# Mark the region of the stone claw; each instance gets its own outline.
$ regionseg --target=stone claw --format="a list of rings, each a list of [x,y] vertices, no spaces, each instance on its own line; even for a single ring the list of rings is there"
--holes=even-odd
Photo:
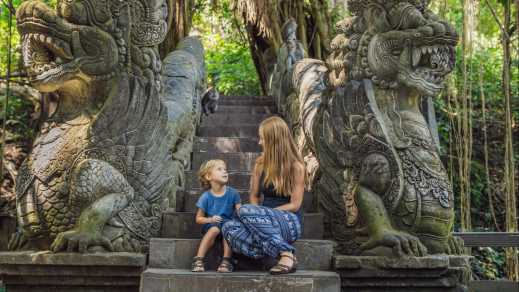
[[[360,246],[360,250],[363,251],[375,248],[381,246],[392,248],[394,254],[399,257],[408,256],[414,256],[419,257],[427,255],[427,249],[420,241],[417,237],[407,233],[393,230],[391,231],[383,231],[376,235],[372,235],[368,241]]]
[[[448,239],[447,246],[447,253],[450,255],[461,255],[465,254],[464,245],[464,241],[459,237],[454,236],[450,236]]]
[[[28,241],[26,236],[20,231],[19,230],[17,231],[11,235],[11,237],[8,243],[8,250],[13,251],[15,251],[21,249],[27,242]]]
[[[67,252],[75,252],[84,253],[88,252],[90,247],[97,246],[103,247],[107,251],[113,251],[113,247],[111,243],[107,238],[96,232],[87,232],[75,230],[70,230],[59,234],[54,241],[51,246],[51,251],[54,252],[66,251]]]

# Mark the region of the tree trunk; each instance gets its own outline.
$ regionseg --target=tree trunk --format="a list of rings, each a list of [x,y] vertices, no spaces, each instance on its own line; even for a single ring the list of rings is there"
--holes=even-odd
[[[472,69],[469,63],[472,59],[475,24],[477,0],[463,0],[463,36],[462,40],[463,52],[463,73],[463,81],[461,95],[461,101],[457,102],[457,107],[458,115],[457,119],[458,137],[459,141],[458,146],[458,167],[460,182],[460,197],[461,227],[462,231],[469,231],[472,229],[471,220],[471,185],[470,180],[471,176],[472,140],[472,121],[471,117],[472,113],[471,93],[472,85],[470,78],[470,70]]]
[[[504,4],[504,32],[502,32],[503,54],[503,92],[505,99],[505,168],[504,176],[506,199],[506,232],[517,232],[517,215],[515,191],[515,171],[512,130],[513,124],[513,118],[511,112],[511,50],[510,46],[511,40],[508,32],[511,25],[511,5],[510,0],[506,0]],[[519,266],[517,253],[515,248],[506,248],[506,259],[507,275],[510,280],[519,281]]]
[[[179,41],[181,40],[189,34],[192,25],[193,9],[194,11],[195,0],[171,0],[168,1],[170,17],[170,28],[165,40],[159,45],[159,50],[161,58],[165,58],[167,54],[174,50]]]

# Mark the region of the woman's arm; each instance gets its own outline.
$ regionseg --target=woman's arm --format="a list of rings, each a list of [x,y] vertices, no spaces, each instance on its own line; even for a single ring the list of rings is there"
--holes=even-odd
[[[303,200],[304,191],[305,187],[305,169],[303,164],[297,162],[293,164],[294,170],[294,185],[291,196],[290,202],[286,204],[280,206],[275,209],[293,212],[297,212],[301,207]]]
[[[250,184],[250,189],[249,194],[250,192],[249,198],[250,204],[257,205],[259,205],[260,201],[259,187],[262,168],[256,163],[253,171],[251,175]]]

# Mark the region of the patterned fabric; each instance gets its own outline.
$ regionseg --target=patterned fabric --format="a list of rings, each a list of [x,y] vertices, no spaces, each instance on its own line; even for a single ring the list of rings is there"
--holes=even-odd
[[[266,256],[277,257],[281,251],[287,251],[294,252],[295,248],[290,244],[297,240],[302,234],[302,227],[296,214],[286,211],[282,211],[261,206],[247,204],[242,206],[239,210],[238,215],[238,219],[225,222],[222,228],[222,232],[224,237],[231,247],[233,251],[255,259],[262,258]]]

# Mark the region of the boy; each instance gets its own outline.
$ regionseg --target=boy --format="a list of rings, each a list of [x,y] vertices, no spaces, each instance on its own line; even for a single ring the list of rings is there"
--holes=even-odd
[[[233,188],[226,186],[228,179],[228,175],[225,162],[221,160],[209,160],[202,165],[198,174],[202,187],[206,190],[201,196],[196,204],[198,208],[196,215],[196,224],[203,224],[203,237],[200,243],[197,254],[193,259],[192,272],[201,272],[205,271],[204,262],[204,258],[207,252],[213,245],[221,231],[221,227],[224,222],[231,219],[235,210],[239,210],[241,203],[239,193]],[[227,242],[222,239],[224,252],[222,261],[218,268],[217,272],[232,272],[233,268],[231,260],[232,252]]]

